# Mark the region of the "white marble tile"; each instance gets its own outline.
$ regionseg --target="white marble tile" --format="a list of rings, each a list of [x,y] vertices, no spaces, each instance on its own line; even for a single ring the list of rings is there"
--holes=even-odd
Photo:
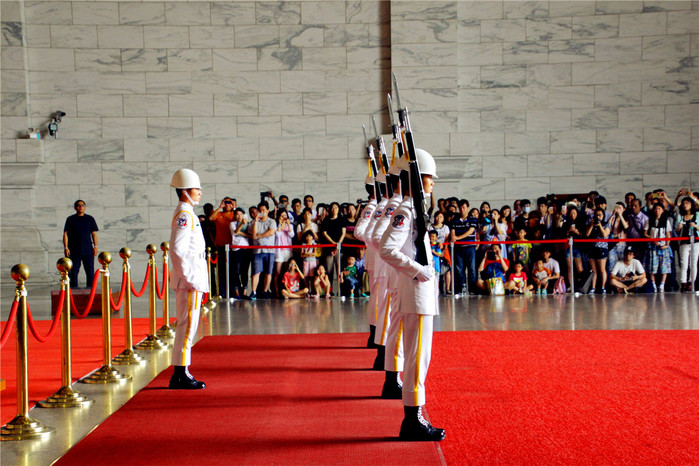
[[[566,130],[571,129],[571,110],[567,109],[543,109],[539,110],[527,110],[526,115],[526,127],[527,131],[543,131]]]
[[[27,102],[25,93],[3,93],[1,97],[1,103],[2,115],[9,116],[14,116],[18,117],[27,116]]]
[[[21,163],[44,162],[43,153],[43,140],[25,139],[17,139],[16,144],[16,161]]]
[[[480,42],[523,42],[526,38],[526,21],[523,17],[518,19],[484,19],[480,21]]]
[[[351,23],[375,23],[379,17],[382,22],[389,21],[389,11],[387,3],[380,0],[376,1],[372,0],[371,1],[351,2],[346,4],[346,22]],[[437,4],[437,8],[451,10],[451,4]],[[431,14],[426,16],[427,18],[436,19],[434,15]]]
[[[158,118],[160,117],[149,117],[147,122],[148,126],[148,138],[191,138],[193,125],[192,118],[182,117]]]
[[[104,186],[96,185],[86,185],[80,187],[80,197],[87,202],[87,212],[96,217],[96,212],[101,213],[103,207],[123,207],[125,204],[125,193],[124,180],[114,183],[110,183],[106,190]],[[110,174],[118,170],[119,163],[105,163],[103,166],[103,175],[106,181],[110,176]],[[101,227],[102,218],[96,218],[99,227]],[[99,211],[95,211],[94,208],[99,208]]]
[[[339,1],[324,1],[320,2],[301,2],[301,24],[322,24],[345,23],[345,8],[346,10],[345,2]]]
[[[0,7],[0,14],[4,22],[18,22],[22,21],[21,5],[19,1],[8,1],[1,2]]]
[[[640,13],[643,9],[644,2],[639,0],[635,1],[629,0],[605,0],[595,2],[595,13],[598,15],[608,15],[620,13]]]
[[[82,163],[89,162],[100,162],[123,161],[124,155],[123,140],[117,140],[99,139],[101,140],[78,141],[77,147],[78,153],[78,162]]]
[[[238,177],[241,182],[243,182],[255,180],[261,183],[269,183],[282,182],[282,162],[278,161],[238,161]]]
[[[661,59],[649,60],[651,59],[634,62],[622,63],[618,64],[617,77],[618,83],[629,82],[645,82],[654,80],[663,81],[667,79],[666,72],[666,60]]]
[[[526,18],[530,19],[539,18],[544,18],[548,16],[549,2],[547,1],[503,1],[503,14],[505,18]]]
[[[689,173],[687,172],[695,173],[699,172],[699,157],[696,150],[683,150],[679,151],[667,151],[667,171],[670,173]]]
[[[72,23],[76,25],[119,25],[119,20],[118,1],[110,2],[76,2],[72,4]]]
[[[691,128],[687,126],[679,127],[647,128],[643,128],[643,150],[682,150],[691,148]]]
[[[228,26],[235,25],[251,25],[255,24],[255,2],[211,2],[211,23],[215,25],[224,25]]]
[[[505,134],[505,154],[509,155],[524,154],[522,155],[537,154],[548,154],[552,152],[549,132],[513,132]]]
[[[699,111],[698,113],[696,103],[693,104],[685,105],[669,105],[665,107],[666,113],[666,125],[669,127],[692,125],[699,125]]]
[[[327,182],[349,182],[352,184],[364,184],[365,177],[367,174],[367,165],[365,159],[354,158],[347,160],[328,160],[326,163],[320,160],[311,162],[322,164],[323,169],[327,168]],[[308,182],[314,178],[306,177],[302,181]],[[286,172],[286,166],[291,162],[285,162],[285,174]]]
[[[0,57],[1,60],[0,65],[3,71],[8,70],[24,70],[26,66],[24,62],[24,48],[20,46],[7,46],[3,45],[1,49],[2,53]],[[4,36],[4,30],[3,32],[3,38]]]
[[[169,97],[169,112],[170,116],[214,116],[214,107],[213,96],[197,95],[174,95]]]
[[[523,198],[535,199],[545,193],[551,192],[550,177],[530,177],[528,178],[509,178],[505,179],[505,197],[515,199],[525,199]]]
[[[278,26],[262,25],[256,26],[236,26],[235,31],[235,47],[270,47],[279,45],[279,30]]]
[[[594,175],[616,175],[620,173],[620,163],[619,154],[615,153],[592,153],[590,154],[575,154],[573,167],[575,175],[587,176]]]
[[[169,160],[169,141],[166,139],[142,139],[128,139],[124,141],[124,162],[144,162],[149,161],[156,162]]]
[[[622,81],[619,80],[619,64],[615,62],[601,62],[597,63],[573,63],[572,68],[572,81],[573,85],[588,85],[611,84],[615,84]]]
[[[236,47],[241,47],[242,45],[237,43],[235,36],[235,29],[227,26],[193,26],[189,28],[190,32],[190,46],[193,48],[217,48],[224,49]]]
[[[595,94],[595,87],[591,86],[565,86],[549,88],[547,93],[548,99],[547,106],[552,109],[559,108],[570,108],[574,109],[581,108],[590,108],[595,106],[594,100]]]
[[[618,107],[619,123],[619,128],[630,127],[660,127],[665,125],[665,106],[645,106],[641,107]]]
[[[307,47],[302,49],[302,57],[297,54],[301,54],[301,50],[293,48],[289,50],[296,53],[288,53],[278,57],[281,66],[275,69],[302,69],[306,71],[333,69],[343,69],[347,67],[347,48],[343,47]],[[367,49],[373,51],[374,49]]]
[[[666,190],[671,195],[677,193],[681,188],[690,186],[691,178],[690,173],[686,172],[682,173],[654,174],[647,174],[643,176],[643,182],[644,192],[651,191],[655,189],[662,188]]]
[[[59,137],[65,139],[98,139],[102,137],[102,124],[100,118],[68,118],[63,120],[63,121],[59,127]]]
[[[311,136],[304,136],[304,159],[309,160],[313,160],[344,159],[348,158],[349,148],[348,138],[345,136]]]
[[[572,124],[573,128],[584,129],[601,129],[616,128],[618,125],[618,108],[607,108],[603,107],[591,109],[589,108],[572,109]]]
[[[50,26],[48,25],[25,24],[23,28],[25,32],[27,46],[32,47],[50,47],[51,43],[50,30]]]
[[[218,138],[214,140],[215,154],[215,160],[220,161],[246,160],[248,161],[255,160],[259,160],[260,156],[259,142],[259,138],[249,137],[242,137],[238,138]]]
[[[392,61],[401,66],[453,66],[457,64],[457,49],[459,61],[466,60],[469,55],[469,51],[463,49],[469,45],[462,45],[457,48],[456,44],[446,43],[438,43],[436,44],[413,44],[396,46],[392,48]],[[496,57],[491,57],[486,61],[491,64],[497,64],[502,63],[501,56]],[[471,64],[486,64],[477,62],[482,61],[475,57]]]
[[[439,178],[437,183],[440,184],[450,181],[457,181],[463,179],[475,179],[485,177],[486,167],[493,164],[492,160],[497,157],[440,157],[438,160],[438,174]],[[495,176],[503,176],[499,174]]]
[[[498,42],[493,43],[463,44],[458,44],[458,64],[464,66],[472,66],[499,65],[503,63],[503,44]],[[401,66],[409,65],[409,63],[400,62]]]
[[[292,135],[290,136],[284,136],[276,138],[264,138],[260,140],[260,153],[266,160],[301,160],[303,157],[303,135]]]
[[[165,14],[164,3],[160,2],[154,3],[146,3],[127,2],[119,4],[120,24],[125,25],[165,25]]]
[[[674,104],[678,105],[689,104],[692,100],[692,89],[689,82],[685,81],[663,81],[659,82],[654,82],[644,83],[642,90],[643,94],[643,105],[670,105]]]
[[[288,70],[302,69],[302,62],[301,49],[296,47],[286,48],[262,48],[258,49],[258,70]],[[323,61],[320,58],[316,63],[316,67],[312,67],[308,70],[319,69],[333,69],[337,67],[346,68],[346,59],[344,56],[345,52],[343,48],[342,55],[335,63],[338,66],[332,66],[324,67],[318,64]],[[312,51],[308,54],[312,55]]]
[[[4,166],[1,174],[0,172],[0,181],[4,187],[8,186],[17,187],[29,187],[37,184],[37,171],[40,163],[13,163]]]
[[[236,125],[240,121],[235,117],[199,117],[195,116],[193,119],[193,138],[220,138],[233,137],[237,136]],[[240,134],[246,136],[246,134]]]
[[[524,65],[507,65],[503,66],[485,66],[481,67],[481,87],[486,88],[504,88],[515,87],[517,88],[524,87],[526,82],[526,69]]]
[[[538,64],[547,63],[549,50],[548,45],[546,41],[508,42],[503,45],[503,63],[508,65],[523,64]]]
[[[103,138],[118,139],[145,139],[147,136],[147,121],[145,117],[111,118],[106,117],[102,119],[102,132]]]
[[[348,168],[346,160],[333,160],[329,161],[319,160],[304,160],[302,161],[286,161],[280,162],[282,169],[282,180],[285,182],[308,182],[317,180],[320,183],[331,181],[345,180],[346,173],[358,173],[355,177],[349,179],[362,179],[364,175],[362,169],[362,165],[357,159],[354,165],[355,169]]]
[[[546,175],[554,177],[555,176],[573,176],[573,156],[565,154],[558,154],[556,155],[531,155],[527,156],[527,173],[531,176],[537,176]]]
[[[593,2],[587,0],[577,1],[568,0],[558,1],[550,1],[549,10],[549,17],[570,16],[590,16],[595,14],[595,6]]]
[[[12,70],[2,69],[2,73],[0,83],[1,89],[3,93],[7,92],[26,93],[26,89],[25,72],[22,70]]]
[[[147,162],[146,168],[139,167],[139,172],[147,174],[147,184],[159,184],[169,186],[173,174],[178,170],[182,168],[193,168],[193,162],[169,162],[155,161],[153,162]],[[202,180],[204,190],[206,193],[206,184],[207,180]],[[173,205],[176,205],[176,201]]]
[[[594,41],[585,39],[572,40],[555,40],[549,41],[549,63],[573,63],[590,62],[594,61]]]
[[[88,162],[84,163],[56,163],[56,174],[57,186],[66,185],[100,185],[103,183],[102,176],[102,164],[98,162]],[[55,190],[57,191],[63,190],[62,188]]]
[[[484,158],[483,163],[483,177],[488,178],[496,178],[501,177],[506,178],[523,178],[528,176],[527,156],[523,155],[508,155],[506,156],[493,156]]]
[[[589,130],[574,130],[570,131],[557,131],[551,132],[550,141],[550,149],[552,154],[588,153],[596,151],[596,132]]]
[[[313,25],[285,25],[279,26],[279,42],[281,46],[288,47],[324,47],[324,26],[321,24]]]
[[[595,101],[595,106],[612,107],[637,106],[641,105],[641,83],[631,83],[623,82],[619,84],[605,85],[598,85],[594,86],[595,91],[594,95]]]
[[[620,175],[629,174],[666,173],[668,168],[668,155],[666,151],[648,151],[646,152],[622,152],[620,155]]]
[[[168,97],[164,95],[125,95],[123,98],[123,107],[124,115],[128,117],[168,116]]]
[[[78,116],[81,117],[119,116],[123,114],[122,101],[122,96],[108,95],[108,96],[89,94],[82,94],[77,96]]]
[[[368,123],[368,114],[357,115],[352,114],[348,115],[326,115],[327,134],[331,136],[341,136],[356,135],[357,138],[361,138],[361,125]]]
[[[432,43],[456,42],[457,36],[457,25],[455,21],[447,20],[429,20],[418,19],[414,20],[398,21],[392,24],[391,30],[392,42],[399,42],[409,37],[410,42],[423,44]]]
[[[457,132],[469,133],[470,132],[479,132],[481,128],[480,121],[480,112],[460,112],[456,114],[456,118]]]
[[[118,73],[105,72],[98,73],[96,77],[90,77],[98,83],[97,90],[104,94],[144,94],[146,91],[146,75],[142,72],[126,72]]]
[[[598,39],[595,42],[595,57],[596,61],[631,62],[640,60],[643,56],[645,59],[645,50],[640,37],[632,37],[628,38],[620,38]]]
[[[211,24],[211,12],[210,3],[206,2],[198,3],[190,3],[168,2],[165,6],[165,21],[167,25],[207,25]]]
[[[503,6],[502,2],[495,2],[487,0],[482,0],[480,1],[461,1],[457,2],[457,7],[458,19],[464,21],[470,20],[497,19],[503,18]]]
[[[148,94],[190,94],[192,90],[192,78],[190,72],[167,72],[163,73],[153,72],[145,74],[145,80],[146,90]]]
[[[573,38],[602,38],[617,37],[619,32],[619,15],[599,15],[595,16],[573,17],[572,34]]]
[[[184,26],[143,26],[144,44],[145,48],[188,48],[190,45],[189,36],[190,38],[190,31],[188,27]]]
[[[121,49],[75,49],[75,67],[76,71],[90,71],[121,72]]]
[[[24,4],[24,13],[27,24],[71,24],[73,20],[72,14],[71,2],[55,1],[25,1]]]
[[[67,71],[71,72],[75,70],[75,66],[74,53],[72,49],[36,48],[27,48],[26,50],[29,69],[36,71]]]
[[[668,12],[667,25],[667,34],[678,34],[695,33],[699,32],[699,10],[695,9],[691,11]]]
[[[347,47],[347,68],[352,69],[386,69],[390,68],[391,51],[389,47],[384,47],[379,46],[375,47]],[[305,59],[305,49],[304,50],[304,61]]]
[[[619,37],[638,36],[648,36],[663,35],[666,33],[667,21],[667,15],[663,12],[649,12],[651,13],[631,14],[622,14],[619,18]]]
[[[347,114],[347,103],[346,94],[341,92],[303,92],[303,114],[308,115]]]
[[[56,140],[48,139],[42,141],[43,149],[43,154],[45,162],[77,162],[77,141],[73,140]]]
[[[301,21],[301,4],[296,2],[279,2],[261,3],[256,3],[256,24],[299,24]]]
[[[138,206],[134,207],[104,207],[104,230],[121,229],[140,229],[148,227],[148,211]]]
[[[459,44],[476,43],[481,42],[481,30],[479,21],[471,20],[459,20],[457,23],[457,41]]]
[[[244,116],[238,118],[238,135],[246,137],[260,137],[281,136],[281,116],[268,116],[252,117]]]
[[[97,28],[93,25],[77,25],[73,26],[61,25],[51,25],[51,47],[56,48],[93,48],[97,47]]]
[[[596,180],[595,176],[586,176],[588,177],[580,176],[571,177],[565,176],[561,177],[557,176],[552,176],[550,179],[550,189],[552,193],[569,194],[585,193],[597,189]]]
[[[253,70],[257,70],[257,51],[254,49],[213,49],[213,68],[215,72]]]
[[[681,35],[671,35],[655,37],[643,37],[643,59],[664,59],[672,57],[681,58],[689,56],[690,52],[690,44],[691,38],[690,34],[683,34]]]
[[[167,67],[168,71],[209,71],[213,70],[212,50],[208,49],[169,49],[167,52]]]
[[[627,192],[634,192],[640,195],[643,193],[643,180],[642,176],[634,175],[613,175],[609,176],[595,176],[596,189],[606,197],[610,203],[623,200],[624,196]]]
[[[497,132],[495,131],[510,132],[522,131],[526,130],[526,112],[522,110],[511,110],[507,110],[485,111],[481,112],[481,127],[482,131]]]
[[[454,155],[480,156],[489,155],[503,155],[505,152],[505,137],[504,133],[494,133],[480,132],[478,133],[456,133],[451,135],[450,142],[450,153]]]
[[[230,74],[221,74],[215,73],[210,75],[213,93],[233,93],[237,92],[250,93],[279,92],[280,88],[280,73],[277,71],[242,71],[231,77]],[[194,74],[195,78],[199,77],[199,74]]]
[[[238,168],[236,163],[222,163],[219,161],[195,161],[192,168],[208,183],[227,184],[235,184],[238,180]]]
[[[168,71],[167,49],[122,49],[122,71]]]
[[[282,116],[282,136],[289,136],[297,135],[301,136],[308,135],[324,136],[326,133],[326,121],[324,116]],[[302,150],[300,155],[304,155]]]
[[[245,94],[240,93],[236,94],[217,94],[213,96],[214,115],[218,116],[231,116],[254,115],[258,115],[258,94]]]
[[[634,151],[640,151],[644,149],[643,144],[643,130],[639,128],[626,128],[620,129],[597,130],[597,152],[611,152]]]
[[[526,40],[530,41],[567,40],[572,39],[572,17],[541,17],[539,18],[526,20]]]

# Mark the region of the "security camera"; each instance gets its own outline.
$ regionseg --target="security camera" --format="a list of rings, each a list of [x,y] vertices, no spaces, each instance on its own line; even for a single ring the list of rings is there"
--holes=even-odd
[[[56,119],[59,124],[62,120],[62,118],[66,116],[66,113],[60,110],[57,110],[56,113]]]

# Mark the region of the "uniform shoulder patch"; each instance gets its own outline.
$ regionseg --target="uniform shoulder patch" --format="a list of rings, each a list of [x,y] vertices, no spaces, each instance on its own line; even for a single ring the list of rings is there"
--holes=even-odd
[[[376,210],[376,212],[374,214],[374,219],[378,220],[382,215],[382,210]]]
[[[397,209],[394,207],[389,207],[386,209],[386,213],[385,213],[387,217],[391,217],[395,211]]]
[[[366,211],[364,214],[364,218],[369,219],[371,215],[371,211]]]
[[[186,212],[180,212],[175,218],[174,222],[173,222],[175,226],[179,229],[185,229],[194,225],[191,225],[192,220],[190,215]]]
[[[398,229],[402,229],[405,225],[405,219],[406,219],[405,215],[399,214],[393,218],[392,224],[393,228]]]

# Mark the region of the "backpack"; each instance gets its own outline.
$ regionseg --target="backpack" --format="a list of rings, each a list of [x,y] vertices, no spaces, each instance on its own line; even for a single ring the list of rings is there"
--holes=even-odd
[[[567,290],[563,277],[559,277],[554,285],[553,292],[555,294],[564,294],[568,291]]]

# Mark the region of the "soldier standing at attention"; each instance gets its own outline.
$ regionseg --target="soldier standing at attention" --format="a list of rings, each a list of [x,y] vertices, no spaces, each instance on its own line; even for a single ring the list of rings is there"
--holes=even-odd
[[[177,325],[172,356],[172,363],[175,369],[169,383],[169,389],[204,389],[206,384],[195,379],[188,370],[191,360],[191,349],[198,327],[201,303],[203,294],[209,292],[207,265],[205,254],[206,245],[199,220],[192,207],[198,205],[202,195],[199,177],[194,171],[187,169],[180,169],[173,176],[171,186],[175,188],[179,201],[171,223],[170,254],[172,267],[171,274],[171,284],[176,294],[176,303]]]

